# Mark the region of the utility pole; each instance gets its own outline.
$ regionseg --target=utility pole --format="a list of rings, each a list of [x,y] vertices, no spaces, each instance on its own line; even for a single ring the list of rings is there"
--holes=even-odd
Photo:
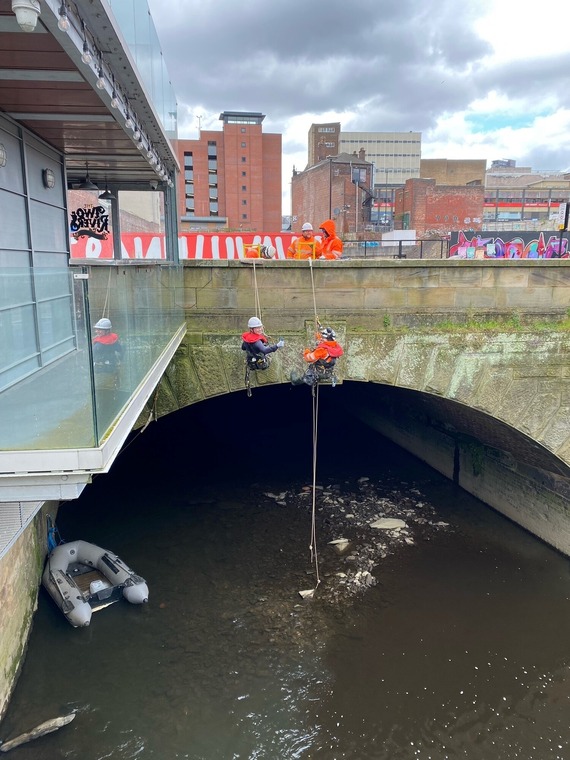
[[[329,219],[332,219],[332,156],[328,156],[329,162]]]

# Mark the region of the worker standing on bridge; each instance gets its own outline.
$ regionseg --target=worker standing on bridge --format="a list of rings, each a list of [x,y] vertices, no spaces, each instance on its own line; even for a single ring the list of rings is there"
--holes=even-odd
[[[314,259],[319,255],[320,245],[314,236],[313,225],[307,222],[302,225],[301,237],[294,240],[289,247],[286,253],[286,259]]]
[[[242,334],[242,344],[241,348],[246,352],[246,360],[248,368],[254,370],[264,370],[268,368],[270,363],[269,355],[285,345],[284,341],[281,337],[275,344],[270,344],[267,337],[264,333],[264,329],[261,320],[257,317],[251,317],[248,322],[248,331]]]
[[[318,258],[322,258],[332,260],[341,259],[343,251],[343,243],[336,233],[336,227],[334,221],[329,219],[323,222],[320,226],[320,231],[322,235],[322,242],[317,254]]]

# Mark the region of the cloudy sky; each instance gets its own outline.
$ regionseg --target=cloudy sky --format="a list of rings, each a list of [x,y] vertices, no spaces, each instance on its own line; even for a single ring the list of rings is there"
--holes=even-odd
[[[148,0],[179,104],[179,137],[197,138],[199,128],[221,130],[220,113],[225,110],[248,110],[266,113],[263,130],[283,134],[284,213],[289,213],[289,183],[293,166],[303,170],[307,161],[307,135],[311,123],[338,121],[344,131],[418,131],[422,133],[422,158],[516,159],[518,166],[562,170],[570,167],[570,0],[527,3],[519,0],[256,0]]]

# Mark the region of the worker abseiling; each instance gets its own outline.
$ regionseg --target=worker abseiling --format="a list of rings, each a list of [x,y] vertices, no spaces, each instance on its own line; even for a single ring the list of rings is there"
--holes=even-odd
[[[291,375],[291,381],[293,385],[305,384],[313,386],[320,382],[330,382],[333,388],[336,384],[337,380],[334,370],[337,360],[344,353],[343,349],[336,339],[336,334],[331,327],[321,327],[316,335],[317,345],[312,349],[308,348],[304,350],[303,358],[309,365],[303,375],[293,371]]]
[[[264,370],[268,368],[270,363],[270,359],[269,355],[285,345],[284,341],[281,337],[275,344],[270,344],[268,339],[264,332],[263,324],[258,317],[251,317],[248,322],[248,331],[242,334],[242,344],[241,348],[246,352],[246,361],[249,369],[256,370]]]

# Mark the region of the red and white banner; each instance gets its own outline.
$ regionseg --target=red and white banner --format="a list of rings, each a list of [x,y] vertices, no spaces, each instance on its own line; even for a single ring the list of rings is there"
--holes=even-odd
[[[180,260],[204,259],[208,260],[243,259],[244,248],[253,245],[262,245],[273,246],[277,252],[275,258],[284,260],[286,250],[298,236],[288,233],[180,233],[178,240]],[[165,234],[139,233],[122,233],[121,238],[122,259],[148,260],[165,259]],[[113,259],[113,240],[111,234],[105,240],[83,235],[77,239],[71,236],[71,258],[76,259]]]

